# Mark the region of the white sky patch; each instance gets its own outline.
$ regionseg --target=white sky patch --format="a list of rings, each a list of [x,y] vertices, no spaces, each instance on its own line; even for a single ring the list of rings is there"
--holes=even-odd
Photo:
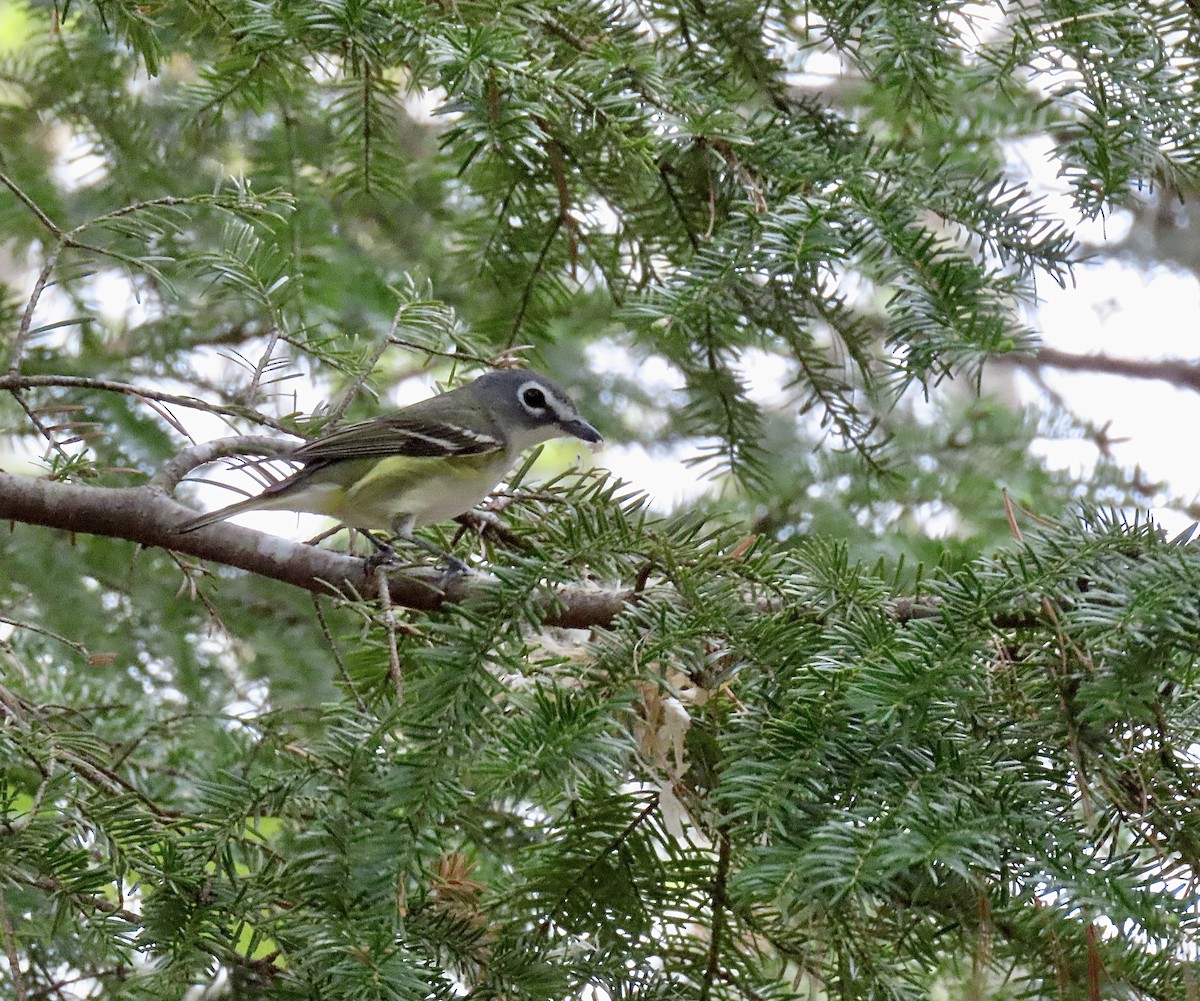
[[[1053,337],[1055,347],[1078,353],[1090,352],[1140,358],[1195,357],[1200,351],[1200,284],[1192,274],[1163,267],[1146,268],[1136,263],[1114,259],[1076,268],[1075,287],[1045,289],[1036,316],[1047,337]]]
[[[588,345],[585,352],[589,369],[600,377],[607,375],[634,378],[649,392],[658,393],[682,390],[685,385],[684,378],[677,368],[662,356],[654,355],[636,357],[623,346],[608,338],[604,338]]]
[[[804,74],[811,77],[830,79],[830,80],[843,74],[845,70],[845,64],[844,60],[837,51],[831,49],[814,51],[804,60],[803,67]]]
[[[56,180],[66,191],[70,192],[102,183],[108,177],[108,167],[106,158],[97,150],[95,141],[91,137],[79,132],[71,132],[65,142],[59,144],[62,151],[54,162],[53,171]]]
[[[461,117],[460,113],[440,110],[448,104],[448,94],[442,87],[433,87],[414,91],[405,96],[404,106],[407,113],[416,121],[422,124],[434,124],[452,121]]]
[[[94,303],[96,311],[104,321],[111,325],[124,329],[141,325],[159,317],[162,313],[161,306],[156,297],[139,289],[127,272],[104,268],[92,275],[87,281],[85,288],[85,296],[90,303]]]
[[[1035,318],[1046,344],[1075,354],[1105,354],[1116,358],[1147,359],[1177,358],[1193,362],[1200,353],[1200,281],[1189,273],[1160,266],[1148,269],[1128,261],[1112,259],[1077,269],[1075,288],[1048,288]],[[1200,424],[1200,395],[1159,381],[1045,368],[1040,375],[1047,387],[1061,396],[1078,415],[1100,426],[1110,422],[1108,437],[1122,439],[1111,446],[1114,459],[1126,468],[1140,467],[1150,481],[1166,481],[1169,491],[1187,500],[1200,496],[1200,465],[1195,462],[1194,451],[1180,432]],[[1087,442],[1038,441],[1036,452],[1054,466],[1085,479],[1096,462],[1095,448]],[[1170,532],[1184,529],[1190,519],[1165,507],[1151,510]],[[1044,392],[1031,378],[1020,377],[1021,395],[1028,400],[1041,400]]]
[[[999,5],[992,3],[968,2],[953,10],[947,16],[947,21],[959,32],[961,45],[971,55],[975,55],[983,47],[994,43],[1008,22],[1011,15]]]
[[[698,454],[698,448],[658,448],[650,450],[639,444],[608,445],[598,457],[598,463],[648,494],[650,509],[660,513],[667,513],[703,496],[712,489],[712,485],[697,467],[688,465],[687,458]]]
[[[1060,171],[1061,166],[1053,139],[1045,134],[1008,141],[1002,144],[1007,172],[1013,181],[1028,182],[1032,190],[1044,199],[1042,207],[1046,213],[1070,226],[1080,244],[1101,245],[1109,241],[1120,241],[1128,235],[1133,225],[1133,215],[1127,211],[1119,210],[1094,219],[1080,219],[1074,201],[1074,185]]]
[[[1096,465],[1096,450],[1094,444],[1089,441],[1082,439],[1036,438],[1031,444],[1031,453],[1044,460],[1049,467],[1066,471],[1076,480],[1084,480],[1090,476]]]
[[[738,367],[746,380],[748,397],[753,401],[767,408],[786,404],[789,394],[786,388],[795,375],[794,366],[786,359],[776,354],[760,349],[748,349],[742,355]]]
[[[596,196],[588,202],[584,213],[584,217],[589,229],[609,234],[616,234],[620,228],[620,217],[610,201],[600,196]]]
[[[243,683],[237,686],[238,698],[224,705],[220,711],[230,716],[245,720],[254,719],[271,709],[269,700],[270,686],[266,679],[258,679]],[[237,724],[230,722],[225,725],[227,729],[236,729]]]

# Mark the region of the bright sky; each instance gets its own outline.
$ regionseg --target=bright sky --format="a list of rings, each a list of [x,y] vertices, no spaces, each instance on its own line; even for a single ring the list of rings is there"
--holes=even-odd
[[[1047,280],[1038,283],[1039,301],[1028,320],[1046,345],[1075,354],[1102,354],[1125,359],[1197,359],[1199,345],[1200,281],[1192,272],[1113,256],[1077,266],[1074,283],[1062,288]],[[1161,382],[1043,368],[1040,377],[1077,415],[1101,426],[1111,421],[1108,437],[1128,440],[1112,446],[1113,458],[1131,471],[1139,465],[1151,482],[1163,481],[1168,495],[1189,502],[1200,495],[1200,466],[1180,443],[1179,429],[1195,427],[1200,415],[1200,395]],[[1014,143],[1009,148],[1010,170],[1028,179],[1045,195],[1048,209],[1073,226],[1085,251],[1117,245],[1128,235],[1134,221],[1127,211],[1081,224],[1074,213],[1069,185],[1058,173],[1048,138]],[[1089,442],[1041,441],[1041,452],[1051,464],[1084,476],[1094,466],[1097,451]],[[1015,377],[1022,401],[1045,403],[1045,392],[1029,374]],[[1156,507],[1151,510],[1169,532],[1182,531],[1191,521],[1172,509]]]
[[[1047,290],[1037,316],[1045,343],[1075,353],[1103,353],[1116,357],[1150,359],[1197,359],[1200,310],[1200,283],[1193,274],[1159,267],[1146,270],[1129,262],[1112,261],[1079,269],[1075,288]],[[1187,503],[1200,496],[1200,468],[1190,434],[1200,421],[1200,395],[1159,381],[1128,379],[1110,375],[1071,373],[1048,368],[1041,373],[1047,385],[1068,400],[1075,412],[1101,426],[1111,420],[1110,437],[1129,439],[1111,449],[1118,462],[1131,469],[1139,464],[1150,481],[1166,481],[1170,491]],[[1082,473],[1091,467],[1096,451],[1089,443],[1044,443],[1044,453],[1052,463]],[[1154,509],[1168,531],[1182,530],[1190,520],[1170,510]],[[1017,380],[1023,394],[1031,400],[1043,395],[1032,379],[1024,374]]]

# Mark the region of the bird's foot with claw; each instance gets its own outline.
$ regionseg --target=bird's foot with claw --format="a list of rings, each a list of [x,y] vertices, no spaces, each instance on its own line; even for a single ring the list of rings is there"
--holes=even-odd
[[[368,536],[377,548],[375,552],[366,557],[365,568],[368,574],[373,574],[379,569],[395,569],[403,566],[411,568],[421,565],[405,561],[394,547],[372,536]],[[438,558],[437,567],[443,574],[446,581],[459,576],[464,576],[471,573],[471,567],[462,559],[433,547],[426,547],[422,541],[421,546]]]
[[[463,576],[471,573],[471,567],[464,560],[447,553],[442,555],[444,562],[438,566],[443,572],[447,579],[457,576]]]
[[[372,576],[377,570],[395,567],[401,563],[399,555],[392,546],[384,545],[377,549],[365,558],[365,571]]]

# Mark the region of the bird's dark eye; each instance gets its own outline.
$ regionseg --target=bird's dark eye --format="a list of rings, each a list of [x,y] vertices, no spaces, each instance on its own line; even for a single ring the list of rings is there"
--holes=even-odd
[[[541,389],[531,387],[524,390],[522,397],[524,404],[531,409],[545,409],[547,405],[547,401],[545,395]]]

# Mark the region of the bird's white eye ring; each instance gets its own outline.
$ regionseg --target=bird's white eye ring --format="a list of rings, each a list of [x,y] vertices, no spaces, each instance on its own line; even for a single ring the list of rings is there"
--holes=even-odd
[[[532,409],[543,410],[547,408],[547,400],[545,395],[542,390],[534,386],[529,386],[522,391],[521,396],[523,404],[528,408]]]

